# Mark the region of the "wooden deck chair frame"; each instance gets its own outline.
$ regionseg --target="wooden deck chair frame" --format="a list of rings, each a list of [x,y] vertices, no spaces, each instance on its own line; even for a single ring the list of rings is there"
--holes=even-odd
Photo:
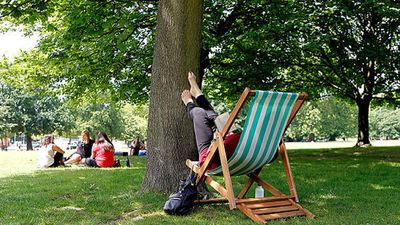
[[[230,209],[238,208],[246,215],[256,222],[265,223],[269,220],[294,216],[306,216],[310,218],[315,217],[312,213],[298,205],[299,200],[289,162],[289,160],[284,141],[282,139],[279,145],[279,149],[289,188],[290,195],[286,195],[281,192],[270,184],[261,179],[258,175],[261,170],[261,168],[250,174],[248,174],[249,178],[236,198],[233,191],[230,172],[229,171],[228,162],[223,141],[249,96],[254,96],[256,91],[246,88],[243,92],[222,131],[217,131],[215,137],[210,146],[210,152],[200,168],[197,163],[187,160],[186,165],[198,174],[196,183],[204,181],[216,190],[224,198],[217,198],[197,201],[197,203],[219,203],[228,202]],[[206,174],[208,168],[214,156],[218,151],[225,186],[221,185]],[[272,197],[256,198],[244,198],[247,193],[254,182],[255,182],[273,195]],[[307,93],[301,93],[298,97],[289,116],[285,129],[286,130],[305,101],[307,97]]]

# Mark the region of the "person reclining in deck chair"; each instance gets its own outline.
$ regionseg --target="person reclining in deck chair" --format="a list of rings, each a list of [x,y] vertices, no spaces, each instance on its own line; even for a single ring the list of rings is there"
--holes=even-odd
[[[190,84],[190,90],[184,90],[181,95],[181,98],[186,107],[188,116],[193,122],[196,142],[199,155],[199,161],[200,165],[203,163],[209,153],[209,147],[213,138],[214,132],[216,131],[216,127],[214,121],[218,116],[211,105],[203,94],[196,81],[196,77],[193,72],[188,72],[188,80]],[[226,136],[224,142],[226,153],[228,158],[232,155],[239,141],[241,132],[232,132]],[[210,165],[209,169],[213,169],[219,166],[218,156],[216,156]],[[194,98],[197,104],[196,105],[193,99]]]
[[[192,120],[193,124],[197,148],[199,155],[199,167],[204,164],[210,153],[209,149],[215,135],[220,136],[215,132],[217,123],[219,131],[223,130],[224,125],[221,125],[218,121],[222,116],[217,117],[216,113],[211,105],[205,97],[196,82],[196,77],[192,72],[188,72],[188,80],[190,84],[190,90],[184,90],[181,94],[181,99],[186,107],[188,117]],[[170,195],[164,206],[164,211],[169,214],[184,215],[191,211],[196,193],[197,195],[197,199],[207,200],[213,194],[208,191],[206,185],[197,178],[197,174],[193,173],[193,166],[186,180],[181,180],[178,191]],[[241,132],[231,132],[226,136],[224,132],[225,137],[223,141],[227,159],[229,159],[233,154],[240,140]],[[218,168],[221,160],[219,160],[218,155],[214,154],[213,158],[207,162],[207,170]],[[231,203],[231,199],[230,201],[231,208],[235,208],[235,202]],[[228,200],[234,197],[231,189],[230,188],[231,193]],[[270,161],[275,159],[277,155],[276,153]],[[203,176],[205,171],[204,170],[199,173]],[[223,196],[227,198],[228,193],[223,194]],[[221,191],[224,187],[221,186]],[[218,142],[219,145],[223,143]],[[197,186],[197,193],[195,189]],[[217,190],[220,194],[222,193]]]
[[[214,121],[217,117],[217,114],[200,89],[196,81],[196,77],[193,72],[188,72],[188,78],[190,85],[190,90],[184,90],[181,95],[181,98],[186,107],[188,117],[193,121],[195,137],[198,151],[200,165],[204,162],[209,153],[208,149],[213,139],[214,133],[216,131],[216,127]],[[197,186],[193,187],[193,181],[196,175],[191,172],[190,173],[186,180],[181,180],[178,191],[170,195],[168,200],[165,204],[164,211],[169,214],[185,215],[192,209],[194,198],[201,199],[209,199],[213,194],[209,192],[205,184],[206,183],[201,183]],[[240,138],[240,133],[232,133],[226,137],[224,143],[228,157],[232,155]],[[214,158],[209,168],[212,169],[219,166],[219,162],[218,158]],[[197,104],[196,105],[193,99],[194,98]],[[197,198],[193,196],[197,194]]]

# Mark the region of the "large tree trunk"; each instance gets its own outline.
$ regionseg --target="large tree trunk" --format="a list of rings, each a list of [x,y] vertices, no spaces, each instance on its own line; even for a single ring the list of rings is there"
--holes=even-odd
[[[357,100],[356,100],[358,108],[358,137],[356,146],[370,146],[369,133],[369,110],[370,100],[361,99]]]
[[[33,150],[32,139],[31,134],[26,134],[26,138],[27,150]]]
[[[178,187],[178,181],[188,174],[189,169],[185,167],[185,159],[190,158],[195,158],[197,154],[192,125],[186,114],[185,108],[180,97],[182,90],[190,88],[187,79],[188,70],[198,73],[199,68],[201,40],[201,33],[203,6],[201,0],[160,0],[158,7],[156,43],[154,53],[152,69],[152,78],[150,94],[150,104],[148,128],[148,157],[146,175],[142,186],[143,190],[154,190],[169,193]]]

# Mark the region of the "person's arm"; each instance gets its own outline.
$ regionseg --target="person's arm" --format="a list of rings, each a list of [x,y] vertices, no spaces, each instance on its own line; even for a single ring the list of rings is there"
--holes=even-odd
[[[65,151],[61,149],[61,148],[56,145],[53,145],[52,148],[53,151],[56,151],[62,154],[66,153],[65,152]]]

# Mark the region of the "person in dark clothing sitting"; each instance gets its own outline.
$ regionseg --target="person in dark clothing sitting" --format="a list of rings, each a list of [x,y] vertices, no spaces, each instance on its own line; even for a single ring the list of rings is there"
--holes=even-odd
[[[90,139],[90,135],[88,131],[87,130],[83,130],[81,134],[81,142],[79,142],[75,152],[69,157],[67,161],[65,161],[65,164],[77,164],[81,163],[82,159],[88,158],[91,156],[92,152],[92,147],[94,143],[94,141]]]
[[[130,151],[130,155],[135,155],[137,156],[141,147],[142,143],[141,145],[141,142],[138,137],[137,138],[133,140],[130,147],[131,149]]]

